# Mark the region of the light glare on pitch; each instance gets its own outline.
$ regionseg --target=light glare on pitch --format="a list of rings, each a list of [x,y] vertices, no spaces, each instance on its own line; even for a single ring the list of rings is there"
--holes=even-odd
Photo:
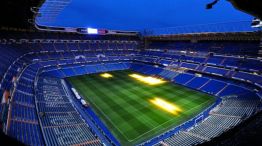
[[[149,76],[145,76],[137,74],[130,74],[129,76],[145,83],[149,85],[156,85],[165,83],[166,81],[162,79],[160,79],[153,77]]]
[[[165,111],[173,114],[176,115],[180,112],[182,111],[178,106],[173,103],[171,103],[167,101],[163,100],[165,99],[157,98],[157,97],[153,99],[148,100],[159,108]]]
[[[103,73],[99,75],[104,78],[112,78],[114,76],[108,73]]]

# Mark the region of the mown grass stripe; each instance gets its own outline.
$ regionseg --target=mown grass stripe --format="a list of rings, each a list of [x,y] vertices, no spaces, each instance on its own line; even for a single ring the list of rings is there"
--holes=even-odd
[[[75,77],[69,79],[74,86],[92,105],[96,105],[95,110],[108,127],[123,145],[133,145],[143,141],[166,130],[171,127],[181,123],[195,115],[212,103],[215,99],[208,95],[184,87],[180,85],[173,84],[169,82],[165,83],[165,84],[153,86],[147,85],[128,76],[128,75],[135,72],[128,70],[126,71],[118,71],[110,72],[113,76],[113,78],[106,79],[99,76],[99,74],[94,74]],[[158,97],[174,103],[183,109],[183,112],[176,116],[170,116],[170,114],[157,108],[148,102],[148,100],[154,97]]]

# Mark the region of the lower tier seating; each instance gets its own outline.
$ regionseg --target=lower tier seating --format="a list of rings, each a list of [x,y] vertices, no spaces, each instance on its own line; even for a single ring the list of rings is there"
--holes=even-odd
[[[258,98],[250,100],[249,98],[244,99],[240,98],[233,97],[223,98],[223,102],[210,112],[208,117],[201,122],[197,124],[196,125],[195,127],[182,131],[156,144],[156,146],[177,145],[189,146],[194,145],[200,144],[213,138],[218,136],[224,132],[237,125],[241,122],[249,117],[252,113],[256,111],[261,104],[260,100]]]
[[[88,124],[82,119],[80,115],[77,111],[69,101],[69,96],[64,89],[60,79],[48,78],[40,78],[38,82],[38,90],[36,102],[38,106],[38,110],[43,130],[43,134],[45,135],[47,145],[81,145],[100,146],[102,145],[100,140],[97,137],[92,131]]]

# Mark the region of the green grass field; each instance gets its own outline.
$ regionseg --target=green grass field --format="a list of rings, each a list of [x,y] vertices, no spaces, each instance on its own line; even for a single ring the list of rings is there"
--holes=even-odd
[[[120,71],[108,72],[114,77],[110,78],[104,78],[99,75],[101,74],[92,74],[68,78],[69,81],[90,104],[100,118],[120,142],[121,144],[126,146],[138,144],[170,129],[190,119],[212,104],[215,100],[215,98],[209,95],[186,88],[182,86],[167,82],[157,85],[149,85],[131,77],[128,75],[135,73],[129,69],[124,71]],[[167,111],[149,101],[157,97],[171,103],[181,110],[175,114]]]

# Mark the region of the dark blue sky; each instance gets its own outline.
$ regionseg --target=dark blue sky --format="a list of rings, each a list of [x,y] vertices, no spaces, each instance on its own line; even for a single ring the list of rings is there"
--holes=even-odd
[[[123,30],[141,30],[147,28],[157,28],[181,26],[187,25],[202,24],[225,22],[239,21],[246,20],[251,20],[252,17],[233,8],[231,4],[225,0],[222,0],[210,10],[205,10],[205,5],[212,0],[71,0],[71,2],[61,13],[56,20],[57,21],[47,25],[73,27],[86,27],[101,28]],[[39,23],[42,24],[46,25],[44,23]]]

